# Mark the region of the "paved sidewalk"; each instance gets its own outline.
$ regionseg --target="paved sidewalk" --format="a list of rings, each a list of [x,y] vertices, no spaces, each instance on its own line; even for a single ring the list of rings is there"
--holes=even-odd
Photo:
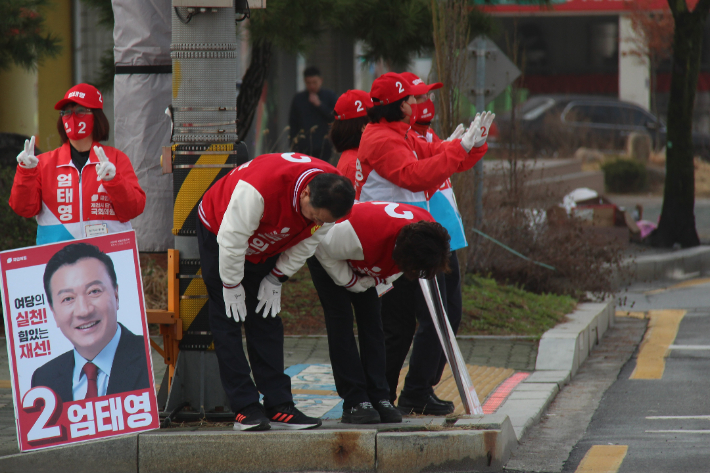
[[[459,343],[466,364],[478,367],[505,368],[517,371],[531,371],[535,369],[538,340],[513,338],[461,337]],[[9,366],[5,338],[0,340],[0,456],[18,453]],[[298,365],[318,365],[329,364],[327,340],[325,336],[286,336],[284,346],[285,364],[286,368]],[[161,384],[165,369],[163,361],[156,351],[152,350],[156,386]],[[162,345],[162,339],[156,336],[155,341]],[[484,390],[488,394],[495,386]],[[408,357],[404,369],[406,370],[408,362]],[[298,390],[294,383],[294,391]]]

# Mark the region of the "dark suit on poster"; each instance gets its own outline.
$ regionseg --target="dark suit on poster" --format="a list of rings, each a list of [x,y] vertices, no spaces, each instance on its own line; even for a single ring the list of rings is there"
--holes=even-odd
[[[115,394],[142,389],[146,389],[150,387],[145,351],[144,338],[134,334],[127,329],[122,324],[121,333],[111,369],[106,395]],[[73,402],[73,390],[74,350],[70,350],[36,369],[32,377],[32,387],[45,386],[51,389],[65,402]]]

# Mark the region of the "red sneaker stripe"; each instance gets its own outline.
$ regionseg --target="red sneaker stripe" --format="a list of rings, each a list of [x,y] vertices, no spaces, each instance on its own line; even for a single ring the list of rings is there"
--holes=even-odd
[[[284,420],[287,416],[287,414],[283,413],[285,414],[281,414],[281,417],[277,420],[283,422]]]
[[[282,414],[279,413],[275,414],[272,418],[272,420],[277,420],[277,418]]]
[[[289,415],[283,422],[288,423],[286,422],[290,421],[291,418],[293,418],[293,415]]]

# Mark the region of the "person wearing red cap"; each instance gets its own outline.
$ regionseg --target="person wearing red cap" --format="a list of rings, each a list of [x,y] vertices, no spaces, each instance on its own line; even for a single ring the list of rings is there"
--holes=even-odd
[[[373,103],[368,93],[360,90],[349,90],[341,95],[336,103],[334,111],[335,119],[330,131],[330,140],[337,151],[342,153],[336,168],[355,185],[356,164],[357,154],[363,132],[369,121],[367,110],[372,107]]]
[[[434,220],[426,210],[415,206],[385,202],[362,202],[355,204],[348,218],[336,224],[320,243],[313,258],[308,259],[308,265],[324,311],[330,356],[337,392],[343,399],[342,423],[364,424],[402,422],[401,413],[390,403],[390,390],[386,377],[386,360],[385,337],[380,316],[380,294],[390,286],[391,282],[403,274],[406,278],[431,277],[448,268],[449,252],[449,236],[445,228]],[[353,311],[357,322],[359,349],[353,331]]]
[[[54,107],[61,112],[57,122],[57,129],[63,145],[55,150],[35,156],[35,136],[25,142],[24,150],[17,157],[18,165],[9,201],[10,206],[17,214],[28,218],[36,216],[38,225],[36,241],[38,245],[130,230],[131,226],[129,220],[141,214],[145,208],[146,196],[139,184],[129,159],[124,153],[110,146],[102,146],[99,142],[108,139],[109,123],[103,111],[103,97],[96,88],[88,84],[78,84],[67,91],[64,97]]]
[[[438,344],[438,337],[429,324],[421,324],[417,331],[417,320],[430,318],[428,309],[422,299],[420,285],[416,282],[402,279],[396,282],[396,289],[383,298],[382,305],[383,326],[387,342],[387,378],[391,388],[397,385],[401,368],[413,342],[417,347]],[[462,302],[459,266],[456,250],[467,246],[463,223],[454,197],[450,179],[447,177],[442,183],[425,192],[427,207],[434,218],[446,228],[451,237],[450,271],[437,277],[443,301],[452,330],[456,333],[461,320]],[[415,349],[414,368],[406,380],[399,403],[401,407],[407,407],[416,412],[443,414],[453,410],[453,402],[439,400],[431,388],[440,381],[447,359],[442,352],[438,358],[430,356],[421,361],[417,355],[420,351]],[[435,112],[431,91],[442,87],[441,83],[427,84],[413,73],[405,72],[401,74],[409,83],[416,102],[416,121],[412,123],[408,139],[439,144],[442,140],[429,128]],[[461,137],[463,129],[461,125],[447,141]],[[422,379],[421,375],[427,373],[428,377]],[[427,367],[418,370],[425,362]],[[419,409],[423,403],[427,408]]]
[[[433,143],[418,139],[410,126],[416,123],[425,110],[418,107],[414,96],[422,94],[421,87],[400,74],[388,73],[374,81],[370,94],[375,105],[368,112],[372,123],[366,127],[358,154],[356,196],[359,201],[389,201],[413,204],[431,211],[428,193],[436,189],[454,173],[469,169],[486,153],[485,135],[482,123],[492,120],[492,116],[477,116],[466,131],[446,141]],[[383,298],[382,315],[387,345],[387,373],[391,402],[395,402],[397,379],[404,360],[400,352],[407,352],[414,338],[409,371],[398,407],[418,413],[444,415],[453,411],[453,404],[439,400],[434,394],[433,387],[440,376],[439,367],[443,352],[418,284],[400,280],[394,283],[394,289]],[[432,212],[433,217],[452,234],[452,246],[464,232],[458,211],[455,219],[438,217]],[[405,310],[403,304],[416,315],[419,325],[416,339],[409,318],[400,323],[399,313]],[[445,282],[443,273],[436,276],[443,291]],[[456,312],[450,324],[457,327]]]

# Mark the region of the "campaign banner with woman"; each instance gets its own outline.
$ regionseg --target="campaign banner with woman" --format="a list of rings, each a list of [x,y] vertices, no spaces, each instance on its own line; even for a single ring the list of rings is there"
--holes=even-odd
[[[129,231],[84,239],[0,252],[0,273],[4,319],[10,365],[19,450],[27,451],[135,433],[159,428],[159,420],[135,232]]]

